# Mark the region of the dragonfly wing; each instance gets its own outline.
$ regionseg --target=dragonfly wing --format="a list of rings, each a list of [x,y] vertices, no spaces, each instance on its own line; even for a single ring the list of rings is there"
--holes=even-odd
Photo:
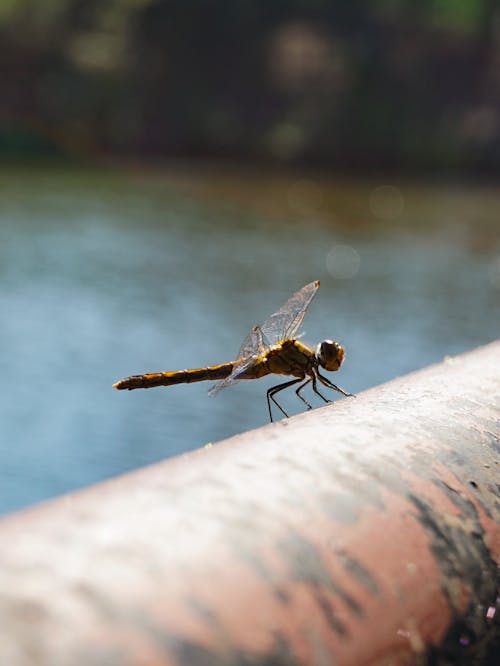
[[[254,361],[260,354],[264,353],[267,346],[264,344],[262,331],[259,326],[255,326],[243,342],[238,353],[237,360],[230,375],[217,383],[209,389],[209,395],[214,396],[221,390],[235,383],[240,375],[251,366]]]
[[[213,396],[223,389],[235,383],[238,379],[255,361],[259,356],[263,355],[270,346],[288,338],[293,338],[297,332],[302,322],[308,307],[319,286],[319,280],[308,284],[294,294],[279,310],[269,317],[261,327],[255,326],[243,342],[240,348],[237,359],[230,375],[217,383],[209,391],[209,395]]]
[[[260,326],[255,326],[244,340],[237,355],[237,359],[241,360],[256,354],[260,354],[264,345],[262,330]]]
[[[208,392],[209,396],[214,396],[221,390],[236,383],[240,375],[248,369],[254,363],[257,356],[246,357],[235,363],[235,365],[230,375],[224,379],[219,381],[210,388]]]
[[[308,284],[298,291],[275,313],[268,318],[261,328],[264,339],[270,344],[275,344],[283,340],[295,337],[295,335],[300,327],[306,313],[308,307],[315,295],[319,286],[319,280]]]

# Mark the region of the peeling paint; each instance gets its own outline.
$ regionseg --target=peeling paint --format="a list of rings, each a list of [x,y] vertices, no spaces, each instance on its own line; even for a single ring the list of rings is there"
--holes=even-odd
[[[358,395],[356,401],[344,401],[179,458],[0,521],[0,665],[21,666],[257,666],[496,666],[500,626],[500,490],[498,483],[500,440],[500,347],[499,343],[460,357],[454,364],[441,364]]]
[[[369,571],[363,566],[353,557],[348,554],[344,551],[338,551],[338,555],[342,564],[348,573],[354,577],[369,593],[377,597],[380,595],[380,590],[376,581]]]

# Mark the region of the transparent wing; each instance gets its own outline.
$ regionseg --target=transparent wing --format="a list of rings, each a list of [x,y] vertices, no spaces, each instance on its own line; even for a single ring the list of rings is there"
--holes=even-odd
[[[244,340],[238,352],[237,359],[245,359],[250,356],[261,353],[264,346],[262,331],[260,326],[255,326]]]
[[[223,389],[235,383],[242,374],[251,367],[257,357],[265,353],[270,346],[288,338],[294,338],[303,320],[308,307],[316,293],[319,286],[319,280],[308,284],[298,291],[275,313],[269,317],[261,327],[255,326],[243,342],[238,353],[237,361],[230,375],[217,383],[209,390],[209,395],[213,396]]]
[[[294,338],[303,320],[309,305],[316,293],[319,286],[319,280],[308,284],[298,291],[275,313],[269,317],[261,327],[264,339],[269,345],[275,344],[285,339]]]
[[[265,352],[267,348],[263,341],[262,331],[259,326],[255,326],[243,342],[240,348],[235,365],[230,375],[224,379],[218,382],[208,390],[209,396],[214,396],[221,390],[235,383],[240,375],[250,367],[258,356]]]

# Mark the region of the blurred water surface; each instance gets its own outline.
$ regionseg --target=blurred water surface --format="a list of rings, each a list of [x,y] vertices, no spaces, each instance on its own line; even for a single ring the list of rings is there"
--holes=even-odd
[[[0,512],[5,512],[267,423],[265,391],[273,379],[245,382],[209,399],[206,383],[121,393],[110,388],[113,382],[129,374],[194,367],[232,359],[250,328],[276,310],[294,291],[315,278],[323,283],[305,321],[305,341],[315,342],[330,337],[341,341],[348,351],[345,364],[332,380],[353,393],[497,338],[500,326],[500,191],[488,187],[428,186],[373,182],[343,183],[326,179],[274,178],[215,173],[208,177],[175,170],[151,173],[2,168],[0,175],[0,271],[2,282],[2,321],[0,327],[0,370],[2,378],[0,472]],[[283,399],[290,412],[301,411],[293,394]]]

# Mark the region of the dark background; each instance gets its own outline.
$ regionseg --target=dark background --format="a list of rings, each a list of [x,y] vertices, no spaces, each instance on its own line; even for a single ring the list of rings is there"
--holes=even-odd
[[[160,159],[167,157],[217,157],[244,160],[314,164],[344,170],[495,172],[500,164],[500,9],[495,0],[132,0],[11,0],[0,5],[0,157],[61,155],[82,158],[110,155]]]

